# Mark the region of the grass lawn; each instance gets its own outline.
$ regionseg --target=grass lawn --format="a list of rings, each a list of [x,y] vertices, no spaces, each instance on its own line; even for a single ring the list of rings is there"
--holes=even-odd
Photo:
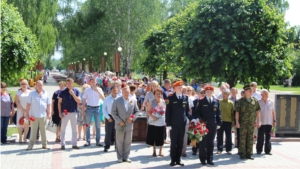
[[[281,92],[287,91],[292,92],[294,94],[300,94],[300,87],[285,87],[281,85],[271,85],[270,87],[270,91],[283,91]],[[241,89],[243,88],[243,85],[242,84],[238,84],[237,83],[236,88]],[[260,89],[263,87],[259,85],[258,86],[257,88]]]
[[[9,137],[13,134],[17,134],[18,133],[18,129],[15,127],[8,127],[7,133],[7,137],[8,135]]]
[[[12,98],[13,99],[14,99],[17,91],[8,90],[7,92],[11,94]]]

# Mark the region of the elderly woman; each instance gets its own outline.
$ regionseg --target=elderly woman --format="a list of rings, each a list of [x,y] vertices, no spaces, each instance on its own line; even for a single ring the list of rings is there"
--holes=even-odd
[[[82,114],[82,110],[87,108],[86,107],[86,106],[81,103],[80,103],[78,107],[78,116],[77,120],[78,130],[78,142],[81,138],[81,132],[83,127],[83,134],[84,132],[83,140],[85,140],[86,136],[86,122],[85,118]],[[86,88],[91,87],[87,84],[85,84],[82,86],[82,90],[80,94],[81,99],[83,100],[82,97],[84,92]]]
[[[28,120],[26,118],[25,120],[26,114],[25,115],[26,110],[27,100],[31,91],[27,89],[28,87],[28,81],[24,79],[20,81],[20,84],[21,90],[18,90],[16,94],[15,100],[17,107],[17,114],[16,125],[18,129],[19,137],[19,143],[25,142],[26,144],[27,140],[26,138],[28,133],[29,127],[30,125]],[[19,124],[20,120],[23,116],[24,119],[23,124]],[[22,138],[23,131],[23,127],[24,129],[24,135]]]
[[[59,117],[58,104],[58,98],[60,91],[64,89],[66,86],[65,82],[64,81],[60,81],[62,82],[59,82],[59,87],[60,89],[54,92],[52,98],[52,119],[53,123],[57,125],[56,138],[55,142],[60,142],[60,132],[61,122],[61,118]]]
[[[2,82],[1,83],[1,113],[0,111],[1,117],[1,145],[3,144],[7,144],[10,142],[7,142],[7,130],[8,124],[10,117],[11,115],[12,117],[15,111],[14,108],[14,106],[12,98],[10,94],[6,92],[6,83]]]
[[[146,111],[148,116],[149,116],[148,120],[148,124],[146,144],[149,145],[153,146],[153,152],[152,156],[156,157],[156,146],[159,146],[160,148],[159,152],[159,156],[164,156],[162,152],[162,146],[164,145],[164,141],[165,121],[165,114],[166,106],[165,101],[161,98],[163,93],[160,89],[155,89],[153,93],[155,98],[148,103]]]
[[[148,103],[152,101],[151,100],[155,99],[154,95],[154,91],[159,88],[158,82],[156,81],[152,81],[149,85],[149,92],[147,92],[147,93],[144,100],[141,110],[145,110],[143,109],[146,108]]]

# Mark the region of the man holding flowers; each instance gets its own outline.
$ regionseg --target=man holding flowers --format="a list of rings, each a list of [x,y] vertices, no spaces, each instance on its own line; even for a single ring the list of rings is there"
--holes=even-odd
[[[131,161],[129,158],[130,150],[132,139],[132,137],[133,123],[136,118],[135,113],[139,111],[136,99],[131,99],[129,98],[130,92],[129,86],[126,86],[122,88],[122,97],[118,97],[113,103],[111,111],[112,116],[115,121],[116,137],[116,149],[117,153],[118,163],[125,162],[126,162],[130,163]]]
[[[202,165],[211,164],[209,165],[214,165],[213,160],[214,138],[215,140],[216,129],[220,128],[221,122],[222,124],[220,112],[219,101],[214,97],[213,96],[214,87],[212,86],[205,86],[206,96],[197,103],[195,112],[200,120],[204,120],[203,121],[206,127],[209,131],[207,135],[203,137],[202,141],[200,141],[199,146],[199,158]]]

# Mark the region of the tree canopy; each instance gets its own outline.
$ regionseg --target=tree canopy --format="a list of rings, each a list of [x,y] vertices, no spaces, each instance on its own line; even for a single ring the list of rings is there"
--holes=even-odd
[[[9,5],[5,2],[1,2],[1,63],[1,81],[9,82],[18,80],[18,78],[26,73],[29,68],[31,68],[37,59],[38,48],[36,39],[29,28],[26,27],[23,21],[21,16],[15,7]]]
[[[171,49],[175,55],[174,62],[182,67],[182,72],[194,77],[199,77],[205,79],[211,79],[214,77],[218,81],[227,81],[232,87],[239,81],[245,83],[255,80],[267,88],[278,79],[276,78],[283,74],[290,74],[291,67],[287,53],[288,47],[286,26],[284,22],[284,15],[273,4],[268,4],[262,0],[252,1],[254,0],[238,0],[234,1],[228,0],[203,0],[199,3],[193,3],[179,14],[168,20],[169,23],[176,23],[176,25],[167,30],[170,34],[171,42],[166,48]],[[153,42],[153,46],[162,44]],[[149,56],[154,56],[151,49]],[[273,73],[266,73],[266,71]],[[159,56],[164,57],[164,55]]]

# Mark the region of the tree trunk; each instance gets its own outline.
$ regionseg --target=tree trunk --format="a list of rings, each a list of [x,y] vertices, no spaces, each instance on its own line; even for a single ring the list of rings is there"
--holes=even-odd
[[[164,70],[163,73],[163,80],[167,79],[167,74],[168,76],[167,71],[168,70]]]
[[[235,87],[236,84],[235,83],[237,77],[236,76],[232,76],[228,78],[227,81],[227,82],[230,86],[230,88]]]

